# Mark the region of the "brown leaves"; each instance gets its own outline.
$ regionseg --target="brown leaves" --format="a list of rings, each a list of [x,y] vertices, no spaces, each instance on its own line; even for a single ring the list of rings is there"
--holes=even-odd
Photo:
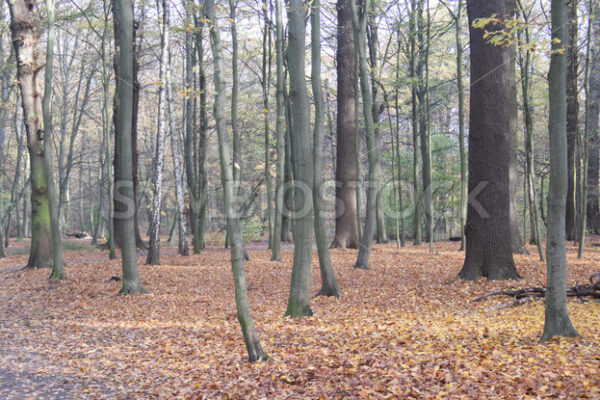
[[[120,275],[120,262],[108,262],[106,254],[99,252],[67,252],[67,282],[50,285],[47,281],[48,270],[0,274],[0,364],[29,377],[61,377],[74,397],[109,398],[284,399],[485,398],[598,398],[600,382],[597,371],[600,360],[600,303],[568,300],[572,319],[584,339],[551,341],[543,345],[538,343],[543,325],[543,299],[519,307],[481,313],[481,304],[468,301],[479,293],[510,287],[538,286],[544,280],[545,266],[532,256],[517,256],[517,267],[525,279],[519,282],[456,282],[444,285],[458,273],[463,257],[454,244],[436,244],[440,253],[430,256],[424,248],[408,247],[398,252],[393,245],[374,247],[370,271],[354,271],[355,251],[332,250],[332,257],[342,296],[340,300],[320,297],[311,301],[315,317],[300,319],[283,318],[289,287],[292,251],[283,251],[283,262],[271,262],[267,251],[251,250],[251,261],[246,264],[252,312],[264,347],[273,360],[248,365],[235,310],[228,250],[214,248],[191,258],[175,256],[170,248],[163,249],[163,266],[140,267],[142,280],[150,294],[126,297],[116,295],[120,283],[108,281],[111,276]],[[596,272],[600,254],[591,248],[583,261],[576,261],[573,248],[569,248],[569,284],[586,281],[591,272]],[[25,255],[0,261],[0,271],[20,264]],[[312,286],[314,292],[320,287],[317,259],[315,253]],[[506,300],[492,298],[486,300],[486,305]],[[464,310],[473,310],[471,314],[457,315]],[[44,380],[37,387],[46,387]]]

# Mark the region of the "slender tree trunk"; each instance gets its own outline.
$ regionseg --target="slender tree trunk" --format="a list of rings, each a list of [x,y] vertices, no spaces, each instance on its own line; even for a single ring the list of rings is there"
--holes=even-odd
[[[243,244],[234,193],[235,184],[233,180],[232,163],[229,140],[227,140],[225,112],[225,93],[224,70],[219,32],[216,26],[214,4],[213,0],[206,0],[204,4],[204,13],[210,24],[210,38],[213,55],[215,91],[215,104],[214,109],[219,145],[219,153],[221,165],[221,177],[224,190],[225,210],[228,231],[231,236],[231,258],[234,281],[237,316],[240,323],[250,362],[266,360],[268,357],[261,347],[257,333],[250,314],[243,262]]]
[[[580,181],[579,184],[580,193],[579,198],[579,227],[578,237],[579,241],[578,250],[578,259],[582,259],[585,242],[587,215],[587,195],[589,144],[590,112],[591,99],[590,98],[590,84],[589,80],[590,74],[590,70],[592,38],[592,30],[594,6],[594,0],[590,0],[588,4],[588,22],[586,38],[586,51],[584,77],[585,107],[585,122],[583,136],[580,140],[581,145],[580,152],[582,152]]]
[[[371,92],[368,79],[369,79],[365,45],[366,33],[366,24],[367,14],[370,8],[370,1],[366,0],[359,13],[358,7],[352,0],[351,4],[353,27],[355,42],[357,49],[361,91],[363,102],[363,112],[365,120],[365,126],[367,134],[367,149],[369,164],[369,183],[368,188],[367,211],[364,226],[360,243],[358,256],[354,267],[360,269],[368,269],[369,265],[369,259],[375,226],[377,197],[380,189],[380,184],[381,170],[379,150],[379,141],[375,131],[372,110],[369,109],[372,103]]]
[[[315,119],[313,141],[314,182],[313,191],[314,223],[315,238],[317,243],[322,285],[318,293],[319,295],[339,297],[339,291],[334,271],[332,265],[327,240],[327,229],[325,225],[325,220],[321,214],[322,207],[321,203],[323,195],[322,191],[323,179],[322,163],[323,151],[323,134],[325,113],[321,81],[321,20],[320,15],[321,11],[320,0],[314,0],[311,9],[311,80],[315,106]]]
[[[152,218],[150,222],[150,240],[148,253],[146,263],[148,265],[160,265],[160,236],[163,175],[166,128],[167,88],[168,83],[166,80],[169,57],[168,51],[169,45],[169,31],[170,27],[169,6],[166,0],[157,1],[158,14],[161,21],[160,25],[161,35],[161,44],[159,68],[158,109],[157,135],[156,138],[156,153],[154,161]]]
[[[578,76],[578,31],[577,10],[578,0],[569,0],[568,31],[568,45],[566,50],[568,55],[567,78],[567,129],[568,161],[568,185],[566,209],[566,240],[576,240],[576,234],[577,230],[576,225],[577,218],[576,203],[576,166],[577,162],[576,157],[576,144],[577,140],[579,119],[578,88],[577,80]]]
[[[281,5],[280,0],[275,0],[276,27],[275,31],[276,37],[275,47],[276,59],[276,149],[277,156],[276,167],[275,210],[274,227],[271,242],[271,260],[278,261],[281,259],[281,248],[282,224],[284,193],[285,155],[285,136],[284,125],[285,119],[284,112],[283,83],[284,85],[283,66],[283,30]]]
[[[470,30],[471,76],[469,138],[469,200],[465,230],[466,238],[466,252],[464,264],[458,276],[462,279],[475,281],[480,275],[490,280],[519,278],[513,259],[511,241],[511,227],[508,223],[510,215],[510,161],[512,117],[514,78],[511,74],[512,52],[509,47],[492,45],[484,37],[483,29],[475,28],[472,24],[477,18],[487,18],[495,14],[500,19],[511,18],[514,11],[514,3],[509,0],[494,0],[486,2],[467,2],[467,8]]]
[[[567,55],[562,52],[567,41],[568,28],[567,23],[568,14],[567,3],[561,0],[552,0],[551,16],[552,36],[552,51],[550,69],[548,74],[549,88],[549,135],[550,157],[550,182],[548,199],[547,260],[547,281],[544,330],[541,339],[542,343],[553,336],[561,336],[574,337],[578,335],[569,318],[567,307],[566,288],[567,272],[565,238],[565,209],[567,193],[567,108]]]
[[[587,113],[589,117],[588,134],[588,144],[589,148],[588,161],[588,170],[587,183],[588,187],[587,216],[587,224],[590,229],[597,234],[600,233],[600,210],[599,201],[600,189],[599,185],[600,179],[600,154],[599,150],[600,144],[599,122],[600,108],[600,61],[600,28],[600,3],[595,1],[591,13],[593,16],[592,24],[591,47],[592,47],[590,56],[593,61],[590,66],[589,87],[589,108]]]
[[[419,127],[417,97],[417,73],[416,69],[417,63],[416,23],[417,7],[417,0],[411,0],[411,7],[409,27],[410,35],[410,66],[411,88],[411,102],[412,106],[411,115],[413,146],[413,200],[414,204],[413,223],[414,246],[421,245],[422,240],[421,219],[421,203],[419,185],[418,165],[419,139],[418,131]]]
[[[357,171],[357,128],[355,120],[355,100],[357,96],[355,82],[356,71],[355,50],[350,4],[351,0],[338,0],[336,5],[338,22],[337,33],[337,48],[336,52],[337,68],[337,121],[336,186],[336,221],[335,236],[331,248],[358,248],[359,238],[359,221],[357,217],[357,186],[359,182]]]
[[[50,280],[65,280],[64,269],[62,238],[59,215],[59,201],[53,174],[52,150],[51,146],[53,131],[50,104],[52,94],[53,74],[53,63],[55,31],[54,23],[55,19],[55,13],[54,0],[46,0],[47,22],[47,39],[45,73],[45,87],[42,101],[43,119],[43,144],[45,171],[47,185],[49,210],[51,226],[53,263]]]
[[[173,166],[176,194],[176,217],[174,223],[178,224],[178,254],[185,256],[189,256],[189,252],[187,238],[187,226],[184,212],[185,202],[183,188],[183,180],[179,156],[179,148],[177,138],[178,137],[175,125],[175,119],[173,103],[174,103],[173,97],[171,73],[171,48],[167,47],[169,54],[169,59],[166,72],[167,98],[168,107],[169,129],[171,140],[171,148],[173,159]]]
[[[8,1],[11,17],[11,33],[17,61],[17,76],[21,92],[21,96],[31,167],[31,205],[32,235],[29,258],[27,268],[35,268],[50,267],[52,263],[52,238],[45,169],[42,117],[42,110],[41,97],[38,92],[38,81],[43,62],[35,49],[38,42],[39,32],[36,31],[35,10],[34,4],[23,0]]]
[[[313,179],[312,141],[309,129],[309,112],[308,97],[305,76],[306,25],[304,4],[302,0],[290,0],[287,10],[288,18],[288,47],[287,52],[290,81],[290,95],[289,99],[292,116],[292,122],[291,137],[294,186],[294,199],[295,203],[293,232],[294,240],[294,257],[290,290],[287,308],[285,315],[293,317],[308,316],[313,315],[310,306],[310,284],[313,238],[313,203],[312,199]]]
[[[118,41],[115,45],[118,49],[118,72],[117,76],[121,83],[118,86],[118,119],[117,117],[115,152],[119,158],[118,163],[119,167],[115,174],[115,180],[117,184],[115,188],[115,205],[120,204],[119,212],[115,211],[115,220],[120,221],[116,229],[120,231],[118,235],[121,239],[122,261],[122,287],[120,293],[125,294],[143,293],[144,289],[141,284],[138,269],[135,232],[136,206],[134,192],[132,138],[133,100],[133,23],[133,4],[127,0],[115,0],[114,7],[115,20],[119,20],[118,29]]]

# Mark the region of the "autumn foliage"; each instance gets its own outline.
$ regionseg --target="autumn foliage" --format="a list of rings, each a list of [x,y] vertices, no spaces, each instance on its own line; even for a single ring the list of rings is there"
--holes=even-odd
[[[120,284],[109,279],[120,273],[120,260],[108,261],[104,251],[67,251],[66,282],[48,282],[49,270],[9,272],[26,263],[25,255],[0,259],[0,398],[78,398],[293,399],[474,398],[478,399],[565,398],[600,398],[600,303],[569,299],[569,313],[582,338],[552,340],[546,344],[539,343],[544,321],[543,299],[516,307],[489,311],[490,307],[508,301],[500,296],[472,303],[475,296],[494,289],[543,285],[546,267],[532,255],[515,257],[522,281],[470,283],[452,280],[460,270],[464,256],[454,243],[436,244],[437,254],[429,255],[426,246],[397,250],[394,245],[374,246],[370,271],[354,270],[355,250],[332,250],[332,258],[342,297],[312,299],[313,318],[284,319],[292,262],[292,250],[283,250],[281,263],[270,261],[270,251],[249,249],[251,260],[246,265],[252,312],[265,349],[273,360],[249,365],[236,317],[228,249],[213,248],[193,257],[176,257],[174,249],[164,248],[161,266],[141,266],[142,283],[149,295],[117,296]],[[599,249],[590,247],[583,260],[576,260],[576,249],[569,246],[569,284],[584,283],[591,273],[598,271]],[[320,285],[315,253],[311,290],[316,292]]]

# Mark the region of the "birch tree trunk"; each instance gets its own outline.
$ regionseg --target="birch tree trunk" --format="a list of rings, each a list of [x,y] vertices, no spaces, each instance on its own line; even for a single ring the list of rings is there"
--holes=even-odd
[[[169,12],[169,5],[166,0],[157,0],[158,15],[162,20],[160,25],[161,37],[161,44],[159,69],[158,108],[158,115],[156,145],[156,153],[154,161],[153,192],[153,200],[152,217],[150,223],[150,240],[148,253],[146,263],[148,265],[160,265],[160,230],[162,198],[162,193],[166,123],[167,96],[166,95],[168,83],[166,79],[167,73],[169,38],[170,21]]]

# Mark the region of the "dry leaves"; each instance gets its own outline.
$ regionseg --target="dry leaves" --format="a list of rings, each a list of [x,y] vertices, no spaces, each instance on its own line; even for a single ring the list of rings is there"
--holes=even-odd
[[[292,320],[284,317],[291,271],[292,251],[285,250],[282,262],[271,262],[268,251],[250,250],[251,261],[246,263],[252,312],[265,350],[274,360],[257,364],[248,364],[235,312],[228,250],[213,248],[189,259],[172,255],[173,249],[163,249],[163,266],[140,268],[143,284],[150,294],[131,297],[118,296],[119,283],[109,282],[111,276],[121,274],[119,261],[108,262],[106,254],[99,251],[67,252],[66,283],[47,283],[48,270],[1,273],[8,268],[24,264],[26,255],[0,260],[0,398],[126,398],[247,399],[442,398],[447,399],[600,398],[600,303],[569,300],[570,314],[583,339],[555,340],[543,345],[538,343],[543,326],[543,301],[534,301],[513,309],[457,314],[469,310],[481,310],[506,299],[489,299],[485,305],[469,301],[478,294],[498,288],[534,286],[544,282],[545,266],[532,255],[515,257],[523,280],[518,282],[445,283],[458,274],[463,258],[455,243],[439,243],[436,255],[428,255],[426,247],[397,250],[394,245],[375,246],[369,271],[354,271],[355,251],[331,250],[342,299],[316,298],[311,302],[315,317]],[[590,248],[582,262],[575,259],[575,248],[569,247],[569,283],[584,282],[591,273],[599,271],[600,249]],[[315,293],[320,286],[317,259],[315,253],[312,288]]]

